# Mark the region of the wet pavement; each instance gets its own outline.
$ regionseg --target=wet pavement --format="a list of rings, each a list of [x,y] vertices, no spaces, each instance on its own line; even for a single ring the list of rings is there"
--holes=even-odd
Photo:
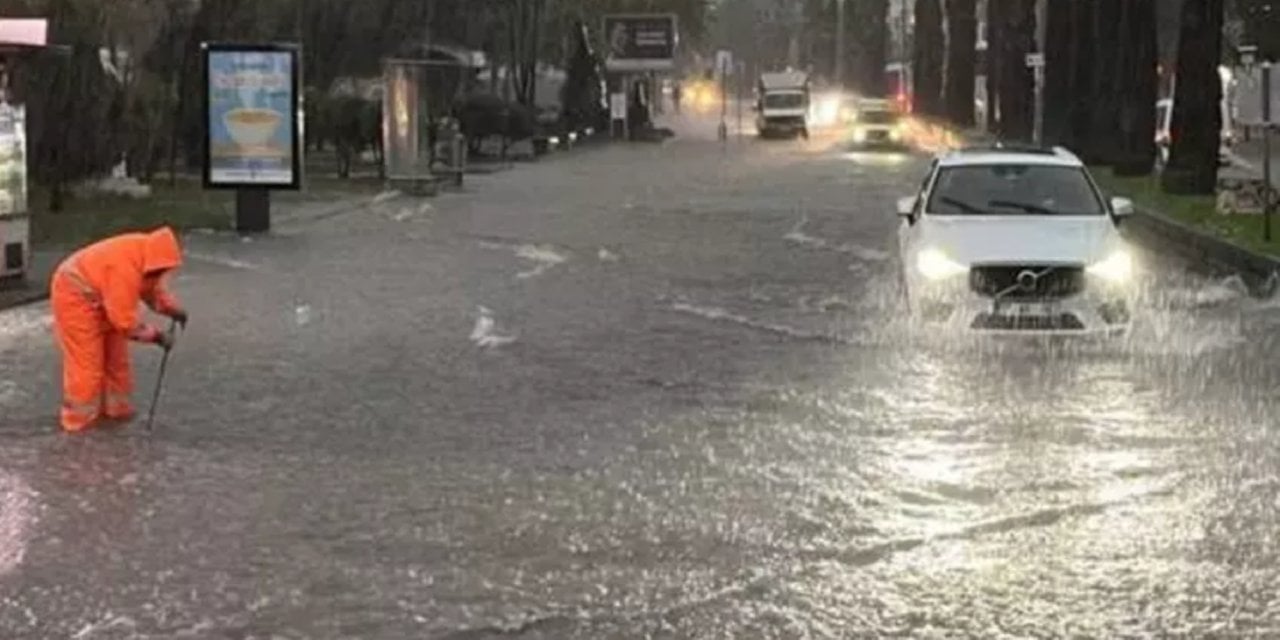
[[[252,242],[216,235],[191,237],[192,263],[176,285],[194,319],[174,352],[154,433],[133,426],[72,438],[54,433],[57,365],[43,305],[0,313],[0,638],[779,638],[1280,637],[1280,437],[1277,433],[1280,304],[1243,299],[1229,282],[1205,281],[1153,256],[1134,335],[1119,341],[983,341],[916,331],[903,325],[892,277],[893,201],[920,182],[923,159],[843,152],[829,141],[716,143],[702,127],[666,145],[598,147],[470,181],[470,191],[425,201],[385,199],[363,208],[295,220]],[[159,357],[139,347],[137,401],[145,412]]]

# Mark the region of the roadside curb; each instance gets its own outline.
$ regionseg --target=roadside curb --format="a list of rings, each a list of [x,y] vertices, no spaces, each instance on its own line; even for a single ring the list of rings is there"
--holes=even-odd
[[[6,311],[15,308],[45,301],[49,298],[48,286],[34,289],[30,288],[19,289],[15,289],[8,291],[0,291],[0,311]]]
[[[1187,260],[1194,269],[1207,270],[1215,275],[1239,275],[1254,296],[1266,296],[1274,292],[1280,280],[1280,260],[1245,248],[1148,209],[1139,208],[1120,225],[1124,235],[1145,248],[1162,253],[1172,253]]]

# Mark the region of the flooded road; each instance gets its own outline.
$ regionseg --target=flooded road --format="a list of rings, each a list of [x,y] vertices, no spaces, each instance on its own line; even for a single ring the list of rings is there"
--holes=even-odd
[[[43,306],[0,312],[0,638],[842,638],[1275,637],[1280,634],[1280,436],[1279,303],[1244,299],[1228,281],[1201,278],[1151,255],[1135,333],[1117,341],[974,340],[906,327],[892,280],[893,203],[923,177],[924,159],[845,152],[826,143],[717,143],[698,130],[664,146],[591,149],[474,181],[470,193],[441,196],[432,207],[389,199],[361,211],[298,225],[252,243],[209,235],[190,238],[194,259],[177,285],[194,318],[173,358],[155,433],[134,426],[75,439],[54,434],[57,366]],[[136,348],[139,409],[144,409],[159,357]]]

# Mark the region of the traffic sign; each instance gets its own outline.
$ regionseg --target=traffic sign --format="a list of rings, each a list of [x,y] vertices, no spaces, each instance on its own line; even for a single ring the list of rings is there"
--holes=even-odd
[[[1025,59],[1025,65],[1028,67],[1043,67],[1045,63],[1044,53],[1027,53]]]

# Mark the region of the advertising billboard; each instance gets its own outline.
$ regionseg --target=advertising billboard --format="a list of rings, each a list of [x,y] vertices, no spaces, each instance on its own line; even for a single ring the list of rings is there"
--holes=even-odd
[[[204,43],[206,145],[204,175],[206,187],[214,188],[242,188],[251,187],[298,189],[301,184],[301,123],[299,113],[300,78],[298,48],[290,45],[237,45]]]
[[[630,72],[637,71],[662,71],[674,69],[676,48],[678,44],[677,18],[674,14],[620,14],[604,16],[603,32],[605,39],[604,52],[607,70]]]

